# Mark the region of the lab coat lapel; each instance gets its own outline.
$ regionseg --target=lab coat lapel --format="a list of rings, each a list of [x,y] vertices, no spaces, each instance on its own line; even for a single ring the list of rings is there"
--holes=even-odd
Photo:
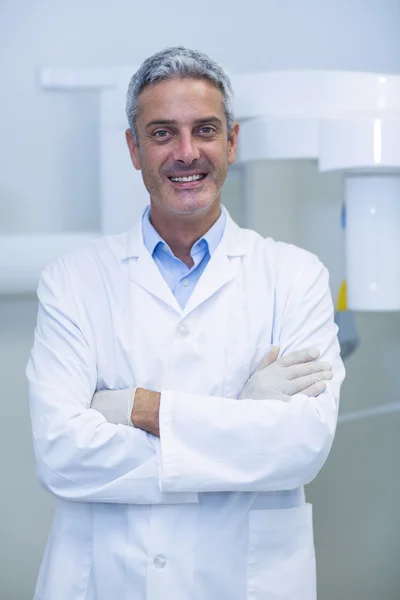
[[[226,224],[223,236],[196,286],[183,311],[144,244],[142,229],[142,221],[132,230],[128,233],[124,259],[129,261],[129,275],[132,282],[146,290],[180,314],[183,318],[212,296],[233,279],[238,273],[241,262],[240,258],[245,254],[245,246],[242,240],[241,229],[231,218],[227,210],[223,207],[226,214]]]
[[[141,287],[154,296],[172,308],[176,312],[181,313],[182,311],[179,304],[159,270],[153,258],[150,254],[143,242],[142,225],[141,220],[139,226],[128,234],[128,239],[124,258],[129,260],[128,266],[129,270],[129,276],[132,283]]]
[[[183,311],[183,318],[216,293],[236,276],[239,270],[241,263],[240,257],[245,253],[245,249],[240,237],[240,229],[231,218],[224,207],[227,219],[225,231],[221,241],[209,261]]]

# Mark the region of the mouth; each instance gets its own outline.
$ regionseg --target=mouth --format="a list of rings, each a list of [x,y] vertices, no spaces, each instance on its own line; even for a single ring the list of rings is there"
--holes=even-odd
[[[168,178],[172,184],[176,187],[186,189],[190,189],[195,187],[199,187],[202,183],[207,177],[209,173],[196,173],[196,174],[177,176],[169,176]]]

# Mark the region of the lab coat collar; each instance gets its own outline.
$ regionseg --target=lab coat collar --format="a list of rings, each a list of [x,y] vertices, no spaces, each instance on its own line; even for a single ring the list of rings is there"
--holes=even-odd
[[[219,245],[223,244],[226,251],[227,256],[243,256],[245,253],[245,248],[241,234],[241,228],[234,222],[225,206],[221,205],[221,209],[225,212],[226,218],[226,223],[223,235]],[[131,230],[127,232],[127,238],[124,252],[122,258],[124,259],[133,258],[137,258],[143,254],[146,250],[143,238],[142,223],[143,215],[142,217],[138,222]],[[144,213],[148,210],[147,206],[143,212]]]
[[[225,229],[226,221],[226,212],[221,210],[220,216],[214,224],[193,246],[191,250],[191,254],[199,253],[204,254],[204,250],[198,248],[204,248],[203,243],[204,243],[210,255],[212,255],[220,242]],[[161,245],[172,253],[165,241],[156,230],[150,220],[150,206],[148,206],[143,215],[142,222],[143,239],[146,247],[152,256],[154,256],[155,251],[158,251],[158,247]]]
[[[226,224],[223,236],[185,307],[182,309],[160,272],[153,258],[144,244],[141,220],[127,235],[127,242],[123,259],[137,259],[129,261],[129,271],[131,281],[142,287],[172,308],[176,312],[180,313],[183,318],[195,309],[235,277],[240,263],[237,259],[245,254],[245,250],[240,227],[233,221],[225,207],[221,207],[226,213]]]

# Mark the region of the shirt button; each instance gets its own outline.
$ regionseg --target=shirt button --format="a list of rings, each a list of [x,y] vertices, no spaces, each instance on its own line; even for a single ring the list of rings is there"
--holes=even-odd
[[[177,330],[178,335],[181,337],[187,337],[189,334],[189,329],[184,325],[180,325]]]
[[[183,286],[187,287],[189,284],[189,280],[187,279],[183,279],[182,282]]]
[[[167,562],[167,560],[165,556],[161,555],[157,555],[154,559],[153,562],[154,566],[158,569],[162,569],[166,566]]]

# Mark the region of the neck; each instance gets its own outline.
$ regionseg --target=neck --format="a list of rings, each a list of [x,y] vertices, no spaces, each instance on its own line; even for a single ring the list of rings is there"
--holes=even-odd
[[[162,212],[151,202],[151,221],[154,227],[171,249],[175,256],[190,267],[194,264],[190,253],[193,246],[215,223],[218,219],[221,213],[220,203],[211,206],[209,210],[197,215],[179,215],[171,213]]]

